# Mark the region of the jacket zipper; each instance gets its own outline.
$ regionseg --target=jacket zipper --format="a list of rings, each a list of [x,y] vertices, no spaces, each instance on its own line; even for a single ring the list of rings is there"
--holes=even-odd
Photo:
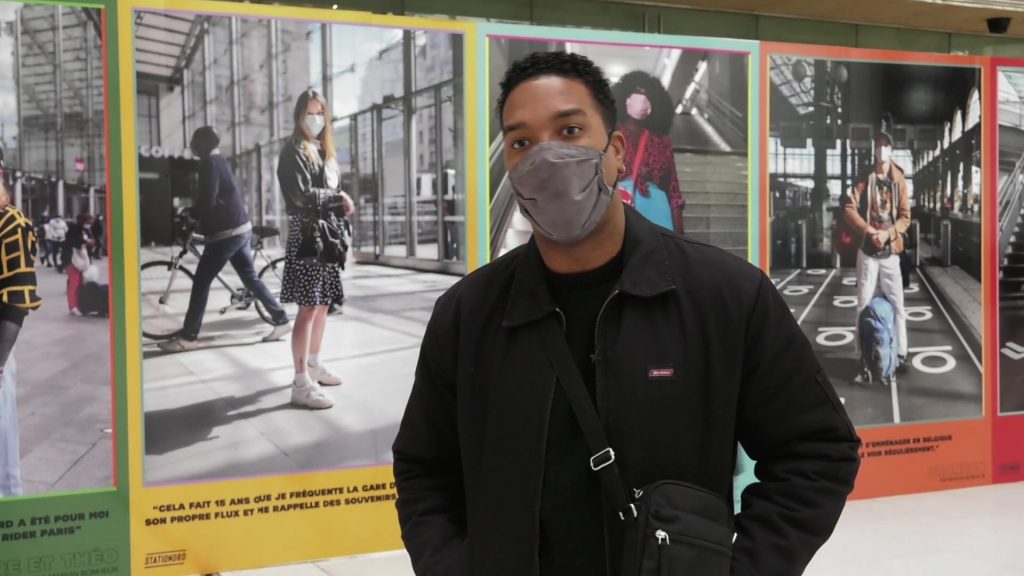
[[[595,330],[595,347],[592,361],[596,364],[600,355],[599,351],[601,319],[606,309],[611,302],[620,292],[616,289],[607,297],[600,310],[596,321]],[[558,313],[562,328],[564,334],[567,329],[567,321],[564,313],[561,309],[556,307],[555,310]],[[596,395],[600,396],[600,370],[596,370],[596,374],[595,391]],[[608,541],[608,531],[607,522],[602,522],[606,545]],[[606,558],[606,566],[606,570],[611,568],[607,561],[610,558]]]
[[[600,330],[602,317],[606,309],[615,297],[620,293],[618,289],[614,289],[605,301],[601,308],[597,317],[595,328],[595,343],[594,360],[596,361],[600,354]]]
[[[592,360],[595,365],[595,395],[596,405],[600,416],[600,409],[602,393],[602,384],[601,369],[597,364],[601,356],[602,352],[600,344],[601,340],[601,322],[604,313],[609,305],[619,293],[619,289],[614,289],[606,299],[599,311],[595,324],[594,349]],[[610,566],[610,551],[606,551],[606,571],[612,573],[615,569]],[[608,530],[607,519],[603,523],[603,529],[606,545],[609,541],[609,534]],[[633,521],[639,521],[638,517],[633,519]]]
[[[556,373],[552,378],[553,381],[550,394],[548,393],[546,411],[549,415],[545,420],[546,423],[544,433],[545,440],[542,457],[543,465],[541,475],[543,482],[543,477],[546,473],[546,456],[547,444],[546,439],[550,431],[550,414],[552,407],[555,390],[558,386],[558,377]],[[564,334],[567,328],[567,321],[565,315],[557,306],[554,311],[558,314],[563,333]],[[541,503],[539,498],[536,505],[537,518],[540,519],[540,513]],[[539,549],[536,558],[539,563]]]
[[[561,310],[561,309],[556,307],[555,310],[559,317],[562,329],[564,335],[567,329],[567,322],[565,314]]]

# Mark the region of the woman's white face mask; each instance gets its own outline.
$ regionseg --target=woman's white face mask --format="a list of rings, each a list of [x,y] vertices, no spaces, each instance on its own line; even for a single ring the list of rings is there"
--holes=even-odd
[[[325,120],[323,114],[306,114],[304,118],[304,125],[309,135],[315,138],[319,136],[325,127]]]
[[[647,118],[652,113],[652,106],[647,96],[641,93],[634,93],[628,97],[626,104],[626,109],[629,116],[636,120],[641,121]]]

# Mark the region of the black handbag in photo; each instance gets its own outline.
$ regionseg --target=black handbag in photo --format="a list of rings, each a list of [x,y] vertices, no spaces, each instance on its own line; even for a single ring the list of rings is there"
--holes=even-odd
[[[322,210],[317,206],[315,215],[311,215],[304,224],[301,236],[301,241],[298,252],[298,257],[304,262],[311,265],[337,265],[344,268],[347,258],[348,244],[346,240],[345,223],[337,218],[333,211]]]
[[[604,434],[602,424],[568,348],[558,322],[552,318],[545,328],[546,349],[592,454],[589,465],[599,475],[604,500],[624,524],[623,563],[620,574],[624,576],[729,576],[731,571],[733,541],[734,537],[732,511],[723,499],[712,492],[688,483],[672,480],[656,481],[627,495],[614,452]]]

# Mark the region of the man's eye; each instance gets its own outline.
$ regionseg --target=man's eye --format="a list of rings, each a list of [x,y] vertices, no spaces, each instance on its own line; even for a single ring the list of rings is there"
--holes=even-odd
[[[514,150],[520,150],[526,147],[528,143],[528,141],[524,139],[519,139],[512,142],[511,147]]]
[[[563,134],[570,136],[575,136],[581,133],[583,129],[578,126],[569,126],[563,129]]]

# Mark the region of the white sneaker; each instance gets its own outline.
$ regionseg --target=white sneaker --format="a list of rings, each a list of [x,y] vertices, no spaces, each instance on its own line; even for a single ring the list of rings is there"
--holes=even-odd
[[[199,347],[198,341],[184,339],[175,337],[169,340],[160,342],[158,346],[163,352],[181,352],[194,350]]]
[[[281,340],[283,338],[293,330],[293,323],[290,321],[285,323],[276,325],[273,328],[271,332],[262,339],[263,342],[269,342]]]
[[[78,308],[72,308],[69,313],[73,316],[79,317],[84,315],[81,312]]]
[[[342,384],[342,381],[340,377],[330,372],[324,365],[321,364],[316,366],[308,366],[307,371],[312,380],[324,386],[338,386]]]
[[[291,403],[296,406],[304,407],[317,410],[331,408],[334,404],[334,400],[320,389],[319,385],[313,384],[292,384]]]

